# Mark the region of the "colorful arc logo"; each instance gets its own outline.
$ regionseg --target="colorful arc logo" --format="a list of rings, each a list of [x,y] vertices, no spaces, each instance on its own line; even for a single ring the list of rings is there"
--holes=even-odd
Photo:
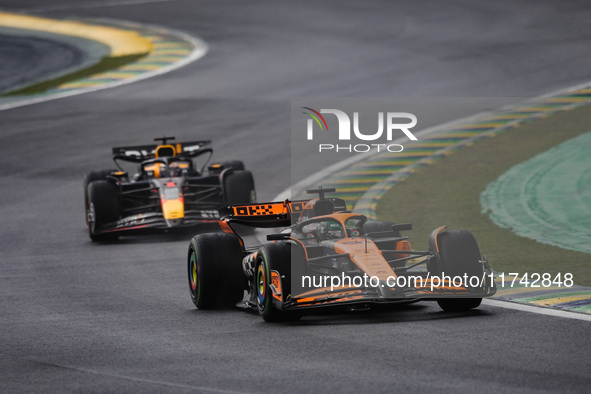
[[[307,112],[302,112],[307,115],[308,115],[314,119],[319,126],[320,126],[321,130],[325,130],[320,120],[321,119],[328,132],[328,129],[327,124],[323,116],[317,111],[311,108],[307,107],[301,107],[303,108],[312,112],[313,113]]]

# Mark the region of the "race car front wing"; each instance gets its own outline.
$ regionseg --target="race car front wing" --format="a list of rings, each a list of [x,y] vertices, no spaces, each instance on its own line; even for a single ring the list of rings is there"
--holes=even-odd
[[[358,304],[384,304],[423,300],[434,300],[444,298],[480,298],[489,297],[497,293],[491,269],[485,269],[483,276],[479,279],[477,287],[471,287],[469,283],[455,284],[454,279],[444,275],[443,277],[432,276],[428,273],[420,276],[416,273],[407,275],[407,278],[415,278],[416,286],[405,286],[397,287],[390,284],[381,282],[374,286],[367,286],[361,287],[353,285],[317,288],[297,295],[287,295],[285,301],[281,302],[280,288],[273,288],[277,307],[286,310],[306,309],[333,306],[346,306]],[[393,279],[393,283],[397,282]]]

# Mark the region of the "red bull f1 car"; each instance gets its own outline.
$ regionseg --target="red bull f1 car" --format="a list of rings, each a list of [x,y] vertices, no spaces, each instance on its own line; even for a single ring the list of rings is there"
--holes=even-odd
[[[213,152],[211,141],[198,141],[179,143],[173,143],[174,137],[163,137],[154,140],[160,144],[112,148],[113,160],[119,169],[89,172],[84,179],[84,196],[86,212],[86,221],[90,238],[94,241],[115,240],[121,234],[144,229],[167,229],[190,226],[200,223],[219,220],[219,209],[230,204],[248,204],[256,201],[256,195],[253,174],[245,169],[243,162],[237,160],[218,163],[208,164]],[[131,175],[121,167],[121,162],[138,164],[137,172]],[[194,160],[199,157],[205,158],[201,167],[197,168]]]
[[[368,221],[367,217],[346,210],[345,202],[338,198],[326,198],[325,194],[335,189],[308,190],[320,196],[311,200],[235,205],[221,211],[220,232],[196,235],[190,242],[187,260],[188,283],[192,301],[198,309],[208,309],[234,306],[242,300],[243,305],[257,311],[265,321],[297,320],[307,311],[320,308],[341,307],[350,309],[370,307],[374,305],[425,300],[437,301],[441,308],[447,311],[463,311],[478,307],[483,297],[493,296],[496,289],[486,257],[481,256],[476,240],[469,231],[445,231],[445,226],[437,228],[429,238],[429,251],[413,251],[408,238],[399,233],[413,228],[410,224]],[[234,229],[234,224],[265,228],[285,227],[281,232],[267,235],[268,243],[248,247]]]

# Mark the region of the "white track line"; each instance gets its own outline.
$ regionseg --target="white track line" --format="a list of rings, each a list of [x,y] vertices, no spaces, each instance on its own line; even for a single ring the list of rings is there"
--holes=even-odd
[[[489,306],[515,310],[557,317],[573,319],[577,320],[590,321],[591,323],[591,315],[582,313],[568,311],[524,304],[487,298],[488,299],[483,299],[482,304]]]

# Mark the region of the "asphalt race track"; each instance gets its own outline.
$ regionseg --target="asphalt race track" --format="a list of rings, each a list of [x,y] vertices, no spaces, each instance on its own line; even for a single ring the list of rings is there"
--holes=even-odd
[[[0,248],[0,392],[315,392],[319,391],[366,392],[386,391],[435,392],[588,392],[591,382],[589,371],[591,340],[588,322],[486,306],[467,314],[444,313],[434,305],[421,302],[392,310],[306,317],[298,324],[266,324],[256,315],[241,311],[196,311],[187,290],[185,256],[190,234],[125,238],[115,244],[91,244],[85,230],[81,178],[90,170],[111,167],[110,146],[146,143],[157,136],[174,134],[178,139],[212,139],[219,159],[243,159],[256,176],[259,201],[269,199],[290,185],[289,115],[291,98],[309,96],[376,97],[387,96],[450,97],[514,97],[535,96],[590,80],[591,12],[587,1],[515,1],[313,2],[290,2],[120,1],[62,0],[0,0],[0,10],[27,11],[50,17],[116,18],[178,29],[205,39],[211,49],[204,58],[172,73],[122,87],[5,111],[0,114]],[[455,113],[444,113],[428,122],[435,125],[485,108],[471,108]]]
[[[2,62],[0,66],[0,92],[5,92],[25,84],[29,84],[61,70],[79,65],[84,58],[84,53],[80,49],[50,40],[32,37],[21,37],[0,35],[0,58]],[[43,62],[30,62],[25,59],[43,59]]]

